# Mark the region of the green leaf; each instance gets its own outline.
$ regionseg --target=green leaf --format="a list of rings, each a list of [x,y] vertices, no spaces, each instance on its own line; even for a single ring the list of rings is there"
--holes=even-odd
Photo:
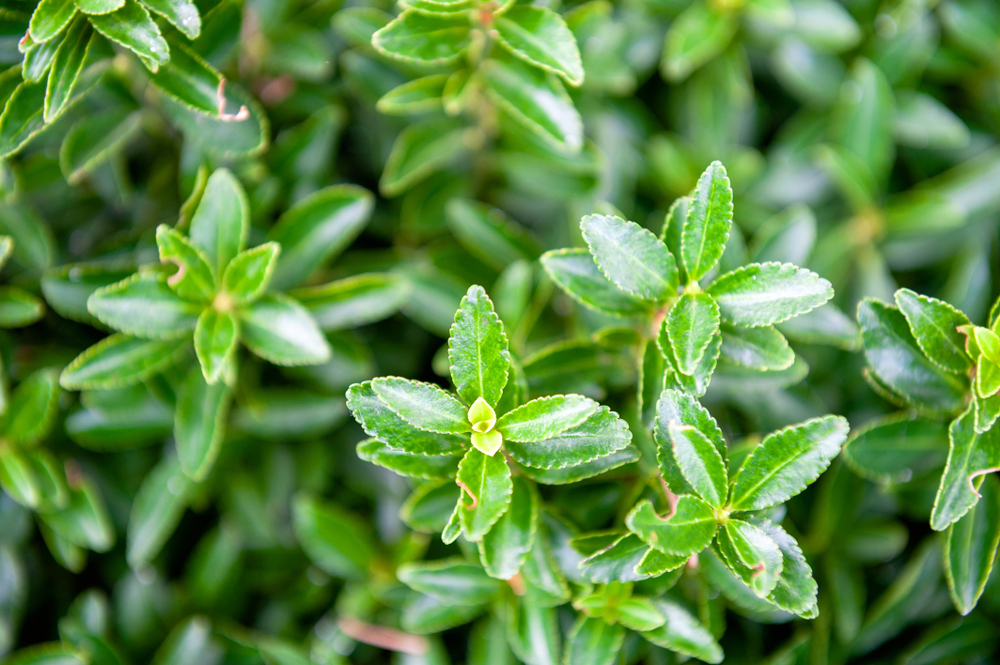
[[[471,606],[484,604],[491,601],[500,589],[500,583],[487,575],[482,566],[455,559],[423,563],[407,563],[398,568],[397,573],[398,579],[414,590],[424,593],[446,604]]]
[[[725,461],[711,440],[694,427],[689,425],[681,425],[674,420],[666,424],[672,447],[673,456],[681,473],[699,497],[714,508],[721,508],[727,500],[728,480]]]
[[[833,296],[833,289],[829,282],[810,271],[790,264],[767,263],[748,265],[721,276],[710,285],[706,291],[716,299],[722,318],[730,323],[751,327],[761,327],[783,322],[823,305]]]
[[[124,5],[125,0],[75,0],[78,9],[83,13],[91,15],[97,15],[110,13],[120,8]]]
[[[682,373],[689,376],[695,373],[713,339],[719,334],[720,318],[719,309],[712,297],[702,293],[684,293],[669,311],[664,322],[664,326],[677,369]]]
[[[219,93],[220,85],[224,85],[222,75],[179,39],[170,38],[170,62],[149,74],[149,80],[154,86],[174,100],[191,110],[201,114],[218,117],[219,113]],[[174,0],[142,0],[147,7],[156,11],[151,5],[174,4]],[[197,9],[194,15],[197,21]]]
[[[196,5],[188,0],[140,0],[147,8],[165,18],[188,38],[192,40],[197,39],[201,31],[201,19]],[[177,51],[172,49],[171,58],[172,63]]]
[[[376,550],[368,527],[362,520],[333,503],[321,501],[308,495],[298,495],[292,505],[292,522],[297,539],[307,555],[316,565],[329,574],[350,579],[364,579],[375,556]]]
[[[188,504],[190,494],[195,487],[182,470],[177,458],[165,457],[144,479],[132,504],[127,531],[127,544],[126,553],[128,564],[134,569],[149,563],[159,552],[176,528]]]
[[[492,406],[496,406],[508,379],[510,356],[506,334],[489,298],[482,287],[474,285],[470,287],[460,304],[450,331],[448,346],[451,376],[459,396],[466,404],[471,404],[481,396]]]
[[[377,111],[390,115],[404,115],[421,113],[438,110],[442,107],[442,97],[448,74],[436,74],[415,79],[394,88],[380,98],[376,104]]]
[[[274,242],[269,242],[248,250],[242,251],[233,258],[226,269],[222,279],[222,290],[240,304],[253,303],[267,290],[281,250],[280,245]]]
[[[0,287],[0,327],[7,328],[15,328],[27,326],[42,318],[45,312],[45,307],[43,302],[32,294],[15,287]]]
[[[945,573],[952,599],[960,614],[967,615],[975,608],[994,566],[1000,537],[1000,488],[996,479],[985,475],[979,488],[983,498],[959,520],[950,526],[947,533],[944,550]]]
[[[250,215],[248,202],[243,189],[238,180],[226,169],[217,169],[209,178],[200,202],[192,218],[189,235],[191,243],[205,254],[216,275],[223,275],[231,260],[244,248],[248,232]]]
[[[12,256],[14,260],[26,268],[34,270],[44,270],[53,262],[56,252],[50,231],[44,221],[28,207],[22,204],[0,203],[0,232],[13,238],[14,244]]]
[[[400,510],[400,517],[411,529],[423,533],[439,533],[443,531],[455,509],[461,492],[460,488],[453,482],[442,479],[419,485],[410,495],[403,504]]]
[[[389,197],[397,196],[440,169],[456,160],[459,156],[468,151],[465,132],[451,120],[442,120],[434,119],[407,126],[397,137],[379,180],[379,189],[384,196]]]
[[[626,526],[648,545],[666,554],[688,557],[699,552],[707,547],[715,537],[718,525],[712,507],[697,497],[689,495],[679,496],[673,514],[663,519],[655,513],[652,503],[648,500],[642,500],[635,506],[625,519]]]
[[[43,518],[47,526],[74,545],[98,552],[106,552],[112,548],[115,542],[115,531],[106,508],[95,488],[86,479],[80,479],[80,486],[70,491],[68,505],[56,511],[48,513]]]
[[[508,580],[518,574],[537,537],[538,523],[539,499],[537,491],[531,483],[521,476],[515,476],[513,480],[513,490],[510,507],[479,543],[480,559],[485,570],[491,577],[502,580]]]
[[[861,347],[861,335],[856,323],[833,304],[829,303],[778,325],[778,329],[791,340],[805,343],[828,344],[847,350],[853,350]]]
[[[92,40],[93,32],[88,21],[81,16],[68,29],[62,43],[54,54],[50,74],[48,78],[44,106],[43,118],[46,123],[50,122],[60,115],[72,99],[74,89],[78,83]]]
[[[61,32],[75,15],[77,8],[74,0],[41,0],[36,7],[31,17],[29,27],[29,35],[34,42],[47,42]]]
[[[723,460],[727,460],[727,446],[721,430],[713,417],[693,396],[677,390],[667,389],[660,394],[656,406],[656,418],[652,433],[657,447],[657,457],[661,474],[671,491],[677,494],[689,494],[694,491],[679,467],[670,433],[671,424],[684,428],[691,427],[698,431],[712,443],[717,453]]]
[[[480,541],[508,509],[513,489],[510,470],[502,455],[488,456],[474,448],[466,453],[459,465],[456,483],[462,488],[463,493],[459,500],[459,515],[463,533],[466,539],[472,542]]]
[[[660,301],[675,295],[678,283],[676,265],[673,257],[662,242],[649,231],[632,222],[614,216],[600,215],[586,215],[581,221],[581,230],[598,266],[605,277],[627,293],[648,300]]]
[[[90,23],[97,31],[109,39],[131,50],[139,56],[147,67],[154,72],[162,65],[166,64],[170,58],[169,48],[160,31],[144,6],[135,0],[126,0],[120,9],[106,14],[90,16]]]
[[[599,404],[593,400],[579,395],[560,395],[535,399],[507,413],[497,421],[496,427],[503,435],[505,440],[517,442],[532,442],[551,438],[582,424],[598,410]]]
[[[369,383],[378,398],[398,416],[411,425],[419,429],[431,432],[457,434],[470,431],[470,421],[466,407],[449,393],[434,384],[407,380],[397,377],[383,377],[374,379]]]
[[[790,347],[786,338],[772,326],[749,328],[724,322],[721,326],[722,340],[720,355],[726,360],[759,371],[770,371],[787,369],[794,363],[795,353]]]
[[[71,413],[66,420],[66,431],[71,439],[86,449],[101,452],[110,452],[130,449],[165,440],[171,433],[173,426],[173,408],[150,394],[144,385],[129,388],[89,391],[83,396],[84,408]]]
[[[11,654],[5,661],[5,665],[85,665],[85,661],[79,659],[72,649],[60,643],[48,643],[34,646],[19,650]],[[72,0],[68,3],[72,5]]]
[[[606,406],[602,406],[582,423],[550,438],[537,441],[505,441],[504,447],[513,459],[526,466],[539,469],[556,469],[580,465],[614,453],[627,447],[632,437],[627,424]]]
[[[562,662],[566,665],[613,665],[617,662],[624,640],[626,631],[623,627],[609,623],[600,618],[580,615],[569,634]]]
[[[512,8],[496,19],[495,24],[499,43],[514,55],[528,63],[557,74],[574,86],[582,85],[584,78],[584,70],[575,37],[561,16],[549,9],[543,7],[519,5]]]
[[[339,255],[358,235],[368,222],[374,207],[374,197],[368,190],[352,185],[334,185],[318,191],[302,199],[285,212],[268,234],[269,239],[280,244],[282,249],[272,280],[276,289],[286,289],[300,284],[325,263]]]
[[[32,446],[45,437],[50,430],[59,407],[58,402],[60,394],[57,371],[52,368],[35,372],[23,381],[12,393],[9,406],[0,423],[0,431],[5,439],[17,446]]]
[[[726,11],[713,11],[710,6],[702,3],[693,3],[673,21],[667,33],[661,66],[661,70],[666,79],[676,82],[685,79],[694,71],[721,53],[730,42],[738,27],[738,22]]]
[[[539,469],[531,467],[522,467],[522,473],[538,483],[548,485],[563,485],[577,482],[594,477],[637,461],[640,455],[635,446],[629,446],[613,453],[603,456],[591,461],[569,467],[549,469]]]
[[[589,251],[585,249],[565,249],[546,252],[541,258],[541,263],[552,280],[571,298],[582,305],[596,311],[618,317],[645,316],[651,312],[651,304],[635,296],[623,292],[600,271]]]
[[[632,597],[619,602],[617,606],[619,623],[631,630],[640,631],[650,631],[664,624],[665,618],[650,598]]]
[[[274,364],[289,366],[318,364],[329,360],[331,352],[329,345],[309,313],[301,304],[282,294],[267,294],[248,306],[239,310],[238,315],[242,324],[242,342],[255,354]]]
[[[908,414],[899,414],[877,419],[853,432],[844,449],[845,460],[856,473],[872,481],[884,484],[903,482],[928,471],[943,466],[947,457],[948,440],[946,427],[942,423],[912,417]]]
[[[560,650],[560,643],[561,634],[555,609],[542,606],[536,602],[527,599],[517,604],[517,609],[507,611],[508,620],[514,623],[508,627],[508,643],[521,662],[537,665],[558,665]]]
[[[68,501],[68,494],[64,472],[56,466],[55,461],[47,451],[42,449],[20,452],[6,446],[0,453],[0,486],[13,500],[31,509],[46,512],[65,507]]]
[[[254,97],[237,85],[227,83],[223,91],[223,98],[217,98],[219,106],[225,107],[223,115],[205,113],[194,109],[168,95],[163,95],[158,98],[160,108],[170,121],[183,133],[186,142],[207,156],[220,160],[230,160],[257,155],[268,146],[270,138],[270,126],[262,108]],[[224,3],[221,8],[227,8],[232,6]]]
[[[392,58],[418,64],[442,64],[456,59],[468,48],[470,41],[469,21],[463,17],[452,18],[441,15],[427,15],[411,11],[405,11],[387,25],[373,34],[372,44],[377,51]]]
[[[688,557],[680,555],[665,554],[650,547],[633,533],[626,533],[606,546],[589,555],[579,565],[579,569],[586,579],[597,583],[630,582],[639,581],[671,570],[675,570],[687,563]]]
[[[166,276],[154,273],[143,274],[139,273],[119,283],[96,290],[88,300],[88,310],[103,323],[127,334],[145,338],[167,340],[187,336],[193,331],[202,309],[201,305],[181,299],[168,285]]]
[[[157,374],[178,362],[187,353],[188,341],[184,339],[170,341],[148,340],[115,333],[82,353],[65,368],[60,377],[60,385],[69,390],[105,389],[136,384]]]
[[[819,477],[840,451],[841,446],[847,439],[849,428],[847,420],[836,416],[827,416],[810,420],[769,434],[746,458],[737,474],[730,498],[730,506],[733,511],[760,510],[781,503],[798,494]]]
[[[899,289],[895,295],[896,304],[906,319],[914,339],[929,360],[945,370],[959,374],[968,372],[972,364],[968,355],[965,351],[965,336],[956,329],[970,323],[966,316],[945,302],[917,294],[908,289]]]
[[[934,531],[941,531],[965,515],[978,500],[980,495],[974,484],[977,478],[1000,468],[1000,432],[996,427],[981,435],[975,432],[975,405],[970,405],[963,414],[954,420],[949,427],[950,452],[934,503],[930,523]]]
[[[403,606],[402,611],[401,627],[408,632],[418,634],[431,634],[468,623],[481,614],[483,610],[483,606],[449,605],[431,596],[414,593],[408,602]]]
[[[931,412],[956,413],[962,409],[968,387],[962,379],[942,370],[922,353],[911,332],[906,319],[899,310],[871,298],[858,304],[858,322],[861,327],[866,356],[872,372],[880,381],[912,403]]]
[[[331,331],[358,327],[387,318],[397,311],[410,293],[409,285],[402,276],[390,273],[369,273],[350,277],[314,287],[293,290],[289,295],[305,305],[322,330]]]
[[[7,156],[17,151],[44,127],[43,112],[46,84],[42,82],[34,83],[22,82],[8,99],[2,114],[0,114],[0,156]]]
[[[369,382],[352,385],[347,392],[347,404],[355,418],[369,436],[376,438],[397,450],[416,455],[461,455],[468,446],[468,438],[456,435],[442,435],[419,430],[402,419],[379,399]]]
[[[168,285],[184,299],[200,301],[207,301],[215,295],[215,275],[204,254],[179,232],[165,224],[161,224],[156,231],[156,237],[161,263],[174,263],[178,271],[167,280]]]
[[[718,548],[728,568],[760,597],[766,599],[776,587],[783,570],[783,555],[777,544],[760,528],[742,520],[730,519],[719,529]]]
[[[683,224],[680,246],[681,257],[689,283],[698,281],[714,267],[721,257],[729,237],[733,216],[732,191],[726,170],[721,162],[716,161],[711,163],[699,178]]]
[[[498,208],[461,198],[449,200],[445,207],[446,222],[458,241],[462,243],[470,252],[499,271],[504,270],[508,265],[521,260],[533,260],[538,257],[539,251],[537,243],[520,225],[510,219]]]
[[[215,384],[235,361],[235,354],[239,339],[239,323],[231,313],[223,313],[208,307],[200,315],[194,336],[195,351],[205,380],[210,384]]]
[[[644,638],[652,643],[685,656],[693,657],[708,663],[721,663],[724,657],[722,649],[714,639],[711,632],[694,617],[690,612],[677,602],[664,598],[653,600],[657,610],[666,618],[663,625],[654,630],[641,633]]]
[[[914,91],[900,90],[895,92],[897,105],[894,120],[894,133],[899,143],[917,148],[946,149],[961,149],[969,144],[971,136],[969,129],[960,118],[946,106],[932,96]]]
[[[225,425],[231,394],[229,387],[224,382],[218,382],[213,385],[207,384],[200,367],[192,367],[178,390],[174,429],[179,461],[184,472],[194,481],[201,481],[207,476],[218,456],[225,434]]]
[[[839,99],[832,112],[831,133],[837,142],[861,161],[881,183],[886,179],[894,158],[894,144],[893,127],[895,114],[893,90],[880,68],[865,58],[859,57],[854,61],[847,84],[841,87]]]
[[[413,454],[396,449],[377,439],[369,439],[358,444],[356,451],[359,458],[390,470],[401,475],[419,478],[452,478],[457,474],[458,464],[461,458],[458,454],[454,455],[442,454],[435,455]],[[449,515],[455,504],[454,497],[449,506]]]
[[[775,587],[766,599],[779,607],[807,619],[817,618],[819,611],[817,603],[818,586],[812,575],[812,571],[805,558],[797,542],[781,527],[766,519],[751,520],[753,524],[760,529],[779,546],[782,556],[781,574]]]
[[[583,127],[580,115],[559,79],[554,75],[526,64],[519,60],[498,51],[479,67],[488,97],[516,122],[557,150],[573,155],[578,154],[583,146]]]
[[[59,158],[60,167],[69,184],[77,184],[95,173],[99,167],[118,154],[141,129],[144,116],[143,112],[124,107],[89,115],[76,122],[67,134],[60,149]]]

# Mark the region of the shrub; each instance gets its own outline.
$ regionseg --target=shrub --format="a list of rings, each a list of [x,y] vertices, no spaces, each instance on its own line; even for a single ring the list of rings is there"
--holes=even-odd
[[[547,2],[458,0],[322,2],[255,0],[11,0],[0,11],[0,663],[19,665],[235,664],[586,665],[704,663],[986,663],[996,659],[1000,588],[993,572],[1000,536],[1000,300],[995,300],[999,175],[1000,8],[988,0],[656,0]]]

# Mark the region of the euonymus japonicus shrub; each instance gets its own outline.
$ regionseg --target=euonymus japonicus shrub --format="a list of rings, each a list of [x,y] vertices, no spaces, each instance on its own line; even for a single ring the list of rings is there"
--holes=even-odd
[[[0,5],[0,257],[0,396],[0,661],[17,664],[496,665],[733,663],[737,664],[988,663],[997,658],[1000,581],[992,572],[1000,526],[993,423],[997,241],[1000,12],[987,0],[569,0],[565,2],[226,0],[10,0]],[[503,391],[464,389],[455,314],[488,296],[509,357]],[[78,369],[106,372],[100,382],[73,384]],[[376,410],[376,418],[350,418],[357,402]],[[295,308],[294,319],[274,315],[275,302]],[[203,235],[214,224],[228,251]]]

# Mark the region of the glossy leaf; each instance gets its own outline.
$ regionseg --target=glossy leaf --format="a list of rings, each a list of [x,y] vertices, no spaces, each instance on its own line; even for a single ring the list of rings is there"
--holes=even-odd
[[[459,396],[464,402],[471,405],[480,396],[493,406],[497,404],[507,382],[510,359],[506,334],[489,298],[481,286],[471,286],[461,302],[449,335],[448,348],[451,376]]]
[[[470,449],[460,463],[456,480],[463,492],[459,500],[459,515],[463,533],[467,540],[474,542],[481,540],[509,508],[513,488],[510,471],[504,458],[500,455],[488,456],[475,449]]]
[[[359,234],[367,222],[374,206],[374,200],[370,192],[359,187],[348,185],[335,185],[314,193],[300,201],[281,216],[268,235],[269,239],[281,244],[281,254],[271,280],[277,289],[283,289],[300,284],[325,262],[340,254]]]
[[[575,38],[560,15],[547,8],[531,6],[516,6],[497,18],[495,25],[500,43],[514,55],[529,63],[560,75],[571,85],[580,86],[584,79],[584,70]]]
[[[231,394],[229,387],[220,381],[214,384],[207,383],[200,367],[192,367],[178,391],[174,428],[179,461],[184,472],[195,481],[201,481],[207,476],[218,456],[225,433],[225,423]]]
[[[649,231],[632,222],[614,216],[598,215],[588,215],[581,220],[581,230],[599,268],[606,277],[627,293],[649,300],[661,300],[676,293],[677,284],[676,267],[674,258],[663,244]]]
[[[505,441],[505,449],[516,461],[529,467],[541,469],[556,469],[580,465],[614,453],[625,448],[630,444],[632,436],[625,422],[620,419],[616,413],[605,406],[598,409],[582,423],[549,438],[536,441]]]
[[[827,468],[847,438],[849,425],[843,417],[826,416],[780,430],[769,435],[753,450],[743,463],[737,475],[731,492],[730,505],[734,511],[759,510],[781,503],[801,492]]]
[[[766,326],[780,323],[821,306],[833,296],[833,289],[829,282],[808,270],[788,264],[766,263],[749,265],[719,277],[706,289],[718,305],[722,319],[734,324],[752,327]]]
[[[699,280],[714,267],[722,255],[729,236],[733,216],[732,191],[728,175],[724,166],[718,160],[709,165],[699,178],[682,227],[680,243],[681,258],[689,282]]]
[[[463,19],[453,19],[438,15],[432,16],[410,11],[406,11],[372,36],[372,45],[380,52],[390,57],[405,61],[424,64],[441,64],[455,59],[469,46],[469,23]]]
[[[582,424],[598,410],[598,402],[579,395],[561,395],[539,398],[520,406],[501,417],[497,422],[496,427],[504,436],[506,441],[523,442],[539,441],[554,437]]]
[[[673,515],[663,518],[656,514],[651,503],[647,500],[641,501],[627,516],[625,522],[629,529],[650,546],[667,554],[686,557],[699,552],[709,545],[715,537],[717,526],[715,515],[710,505],[695,496],[686,495],[679,497]]]
[[[681,373],[689,376],[695,373],[713,339],[719,334],[720,318],[719,309],[712,297],[702,293],[694,294],[684,293],[669,311],[664,322],[664,328],[668,338],[676,367]]]
[[[735,519],[731,519],[719,529],[718,547],[728,568],[761,598],[767,598],[775,588],[782,574],[784,557],[776,542],[762,529],[750,523]]]
[[[491,577],[502,580],[507,580],[518,574],[537,537],[539,505],[539,497],[534,487],[520,475],[513,478],[513,490],[510,507],[479,543],[480,558],[484,569]]]
[[[183,299],[168,285],[166,277],[153,274],[137,274],[119,283],[98,289],[88,300],[88,311],[103,323],[127,334],[148,339],[174,339],[188,335],[193,331],[202,308],[197,304]]]
[[[895,293],[896,304],[906,318],[914,339],[927,358],[943,369],[956,373],[967,372],[972,365],[965,349],[965,336],[958,332],[958,327],[969,324],[968,318],[945,302],[917,294],[908,289],[901,289]]]
[[[649,304],[637,297],[623,292],[600,272],[590,253],[585,249],[550,250],[541,256],[541,263],[551,278],[574,300],[591,309],[619,317],[649,314]]]
[[[469,431],[470,427],[468,411],[464,405],[444,390],[432,384],[407,380],[396,377],[384,377],[371,380],[371,387],[380,400],[398,416],[411,425],[419,429],[432,432],[458,434]]]
[[[985,587],[994,565],[1000,536],[1000,489],[995,478],[986,475],[978,489],[983,497],[961,519],[951,525],[947,531],[944,550],[945,573],[952,599],[960,614],[966,615],[974,609]]]
[[[280,245],[270,242],[239,253],[231,260],[222,277],[222,290],[239,304],[250,303],[256,300],[267,290],[281,250]]]
[[[329,345],[307,310],[300,304],[284,295],[270,294],[262,297],[250,305],[239,310],[238,314],[241,324],[243,343],[255,354],[275,364],[284,365],[305,365],[322,363],[328,359],[331,353]]]

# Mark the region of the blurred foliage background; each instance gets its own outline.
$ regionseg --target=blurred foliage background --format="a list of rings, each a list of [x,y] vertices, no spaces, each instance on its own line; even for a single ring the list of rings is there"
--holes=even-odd
[[[497,3],[258,0],[113,2],[3,0],[0,17],[0,233],[12,238],[0,344],[11,409],[24,408],[15,388],[49,368],[61,368],[109,333],[86,309],[88,295],[158,260],[155,227],[191,219],[211,172],[228,167],[247,193],[250,248],[277,237],[277,220],[307,213],[333,184],[352,184],[321,230],[297,242],[325,249],[288,274],[280,288],[338,284],[310,309],[327,336],[331,360],[307,367],[278,367],[243,352],[228,412],[221,412],[219,457],[203,480],[186,478],[174,455],[175,402],[185,373],[175,368],[113,390],[51,391],[30,443],[0,438],[0,652],[16,663],[406,663],[553,663],[576,615],[567,598],[521,624],[546,627],[549,648],[510,649],[502,620],[479,604],[428,608],[417,623],[411,590],[394,574],[399,563],[477,554],[439,540],[441,505],[407,502],[413,490],[454,503],[457,488],[400,477],[358,458],[354,446],[365,437],[346,410],[343,393],[355,381],[390,374],[443,383],[449,369],[443,343],[468,285],[483,284],[494,300],[532,396],[577,392],[607,403],[628,421],[643,460],[580,484],[542,488],[545,530],[574,591],[584,587],[565,530],[586,533],[616,529],[645,486],[652,444],[637,403],[634,328],[576,303],[555,286],[537,259],[545,250],[582,246],[580,216],[612,210],[658,233],[672,201],[689,193],[711,160],[727,165],[736,213],[723,267],[776,259],[807,267],[834,283],[836,307],[800,326],[783,328],[797,355],[790,369],[759,373],[721,364],[703,400],[737,450],[779,427],[825,413],[844,414],[856,429],[894,409],[869,383],[854,311],[865,296],[891,302],[898,286],[944,299],[982,325],[999,291],[997,224],[1000,205],[1000,6],[992,0],[610,0]],[[674,591],[718,640],[729,663],[992,663],[1000,634],[1000,585],[993,575],[975,611],[957,614],[942,570],[942,538],[927,526],[949,442],[937,429],[926,453],[900,477],[865,479],[840,459],[778,519],[799,539],[819,584],[819,618],[799,620],[727,587],[724,574],[684,574]],[[494,44],[505,13],[541,7],[562,15],[581,61],[556,52],[545,68],[528,64]],[[373,36],[403,11],[454,26],[450,37],[399,46]],[[618,662],[674,663],[686,657],[628,635]],[[22,493],[34,484],[66,484],[70,501],[57,509]],[[75,51],[45,46],[66,34],[83,45]],[[59,37],[42,37],[65,14]]]

